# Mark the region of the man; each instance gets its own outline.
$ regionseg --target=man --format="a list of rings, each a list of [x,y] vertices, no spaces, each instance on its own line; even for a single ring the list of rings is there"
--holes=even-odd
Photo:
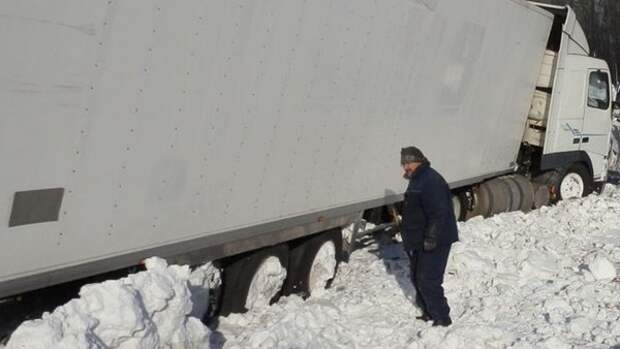
[[[446,182],[440,174],[430,167],[430,163],[419,149],[415,147],[408,147],[401,150],[401,163],[405,172],[404,177],[410,181],[405,194],[403,208],[401,233],[405,250],[410,259],[411,279],[416,290],[416,302],[422,311],[422,315],[417,318],[426,321],[433,320],[433,326],[449,326],[452,322],[449,315],[450,309],[447,303],[442,285],[451,244],[459,240],[455,216],[452,205],[452,195]]]

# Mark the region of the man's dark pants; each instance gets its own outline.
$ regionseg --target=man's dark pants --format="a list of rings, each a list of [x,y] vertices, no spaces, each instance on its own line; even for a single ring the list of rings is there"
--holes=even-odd
[[[428,252],[418,250],[408,251],[407,253],[410,259],[411,279],[416,291],[416,303],[421,308],[424,313],[429,315],[435,320],[448,318],[450,310],[445,297],[443,286],[444,274],[446,267],[451,245],[439,246],[432,251]]]

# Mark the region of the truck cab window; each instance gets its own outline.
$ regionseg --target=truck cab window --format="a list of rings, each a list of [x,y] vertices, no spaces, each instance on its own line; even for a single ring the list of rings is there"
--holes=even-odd
[[[592,72],[589,79],[588,100],[588,106],[594,108],[601,109],[605,110],[609,108],[610,100],[608,77],[607,73],[598,71],[600,72]]]

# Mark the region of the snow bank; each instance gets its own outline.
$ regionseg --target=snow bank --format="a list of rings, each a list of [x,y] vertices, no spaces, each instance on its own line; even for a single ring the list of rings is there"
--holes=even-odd
[[[414,318],[419,312],[413,301],[415,293],[408,278],[408,262],[400,244],[373,245],[355,252],[350,263],[342,265],[331,289],[305,302],[295,296],[286,298],[266,309],[219,319],[219,343],[225,348],[540,348],[608,348],[620,343],[620,280],[614,279],[620,262],[620,190],[610,187],[603,195],[568,201],[527,214],[510,213],[488,219],[476,218],[459,226],[461,241],[453,246],[444,286],[452,309],[454,325],[448,328],[436,328]]]
[[[153,258],[146,261],[147,271],[134,274],[122,279],[84,286],[80,291],[80,298],[72,300],[51,313],[45,313],[41,319],[24,322],[12,335],[6,349],[29,348],[27,349],[63,348],[207,348],[210,332],[199,319],[190,315],[198,315],[206,309],[206,304],[198,303],[199,307],[194,307],[190,290],[194,290],[194,295],[204,299],[209,295],[203,290],[208,289],[208,283],[214,281],[208,266],[199,269],[192,273],[187,266],[168,266],[163,259]]]
[[[620,224],[620,192],[612,187],[603,196],[591,196],[587,199],[562,202],[557,207],[545,208],[531,214],[511,213],[485,220],[477,219],[461,225],[461,242],[455,245],[452,254],[452,263],[475,250],[485,259],[484,269],[479,263],[451,264],[448,271],[453,275],[445,280],[449,299],[453,299],[453,313],[458,320],[453,333],[462,325],[482,321],[517,336],[508,344],[529,347],[533,344],[543,347],[559,348],[575,346],[580,347],[595,343],[606,346],[620,344],[620,310],[617,306],[620,289],[614,264],[620,262],[620,234],[616,229]]]

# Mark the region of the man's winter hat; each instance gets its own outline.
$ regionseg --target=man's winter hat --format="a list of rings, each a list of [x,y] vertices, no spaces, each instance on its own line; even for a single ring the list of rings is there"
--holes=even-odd
[[[426,163],[429,162],[420,149],[416,148],[418,147],[411,146],[411,147],[402,148],[401,151],[401,165],[402,165],[415,162]]]

